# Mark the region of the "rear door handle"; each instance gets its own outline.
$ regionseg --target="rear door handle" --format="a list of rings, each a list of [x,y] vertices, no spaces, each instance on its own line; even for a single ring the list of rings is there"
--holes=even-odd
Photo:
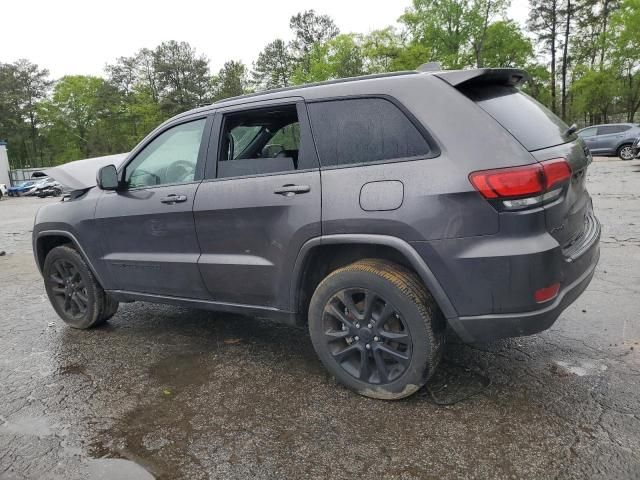
[[[160,200],[160,202],[166,204],[172,204],[184,202],[187,200],[187,196],[183,195],[180,195],[172,194],[165,197]]]
[[[274,190],[274,193],[288,197],[298,194],[308,193],[311,189],[309,185],[298,185],[288,184]]]

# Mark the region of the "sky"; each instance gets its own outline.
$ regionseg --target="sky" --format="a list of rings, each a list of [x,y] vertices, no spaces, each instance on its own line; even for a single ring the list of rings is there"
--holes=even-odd
[[[104,75],[104,66],[121,56],[130,56],[143,47],[153,48],[165,40],[187,41],[200,53],[208,57],[212,71],[216,71],[228,60],[240,60],[250,67],[264,46],[276,38],[290,39],[289,17],[308,8],[331,16],[343,33],[354,32],[364,33],[393,24],[410,4],[412,0],[199,0],[114,0],[98,2],[94,0],[10,0],[3,3],[0,27],[0,62],[6,63],[25,58],[49,70],[54,79],[69,74]],[[523,24],[527,14],[528,0],[513,0],[508,15]]]

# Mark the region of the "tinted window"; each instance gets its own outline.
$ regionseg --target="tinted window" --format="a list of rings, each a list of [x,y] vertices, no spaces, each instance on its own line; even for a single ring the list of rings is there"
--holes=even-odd
[[[597,127],[589,127],[591,128],[586,128],[578,132],[578,135],[583,138],[590,137],[596,135],[597,131]]]
[[[399,108],[387,100],[374,98],[366,99],[352,99],[310,103],[308,108],[320,161],[323,166],[345,165],[419,156],[430,154],[430,148],[424,137]]]
[[[484,85],[471,87],[460,90],[490,115],[516,138],[527,150],[532,151],[565,143],[574,139],[574,135],[566,136],[568,126],[557,116],[537,101],[513,87],[494,85]]]
[[[206,120],[202,119],[176,126],[165,131],[149,143],[134,159],[126,168],[126,180],[131,188],[190,182],[194,180],[199,149]]]
[[[218,166],[218,177],[230,177],[274,173],[291,171],[299,169],[300,151],[300,129],[296,105],[275,107],[271,109],[265,109],[246,111],[226,115],[223,123],[222,144]]]
[[[598,126],[598,135],[602,135],[613,134],[619,133],[629,129],[630,127],[622,125],[606,125],[602,126]]]

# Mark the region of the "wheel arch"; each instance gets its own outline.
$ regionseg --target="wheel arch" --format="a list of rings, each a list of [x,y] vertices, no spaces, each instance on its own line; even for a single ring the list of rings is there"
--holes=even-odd
[[[63,245],[71,245],[80,253],[89,266],[93,274],[100,284],[104,285],[98,273],[94,267],[89,257],[77,239],[72,233],[62,230],[46,230],[38,232],[34,239],[34,243],[33,248],[36,261],[40,273],[42,273],[45,260],[48,253],[55,247]]]
[[[290,295],[290,305],[298,313],[298,317],[302,323],[306,320],[305,304],[313,293],[311,290],[318,279],[312,276],[324,277],[324,270],[332,270],[349,261],[355,261],[366,256],[373,256],[394,261],[412,269],[417,273],[433,297],[451,327],[462,337],[466,336],[458,321],[458,316],[453,305],[433,273],[421,256],[406,242],[400,238],[382,235],[364,234],[338,234],[319,237],[307,241],[301,248],[296,259],[291,282]],[[325,257],[325,252],[331,252],[338,247],[348,247],[348,253],[339,258],[338,265],[332,265],[320,264]],[[319,272],[313,270],[318,264],[321,268]],[[354,258],[359,254],[361,258]]]

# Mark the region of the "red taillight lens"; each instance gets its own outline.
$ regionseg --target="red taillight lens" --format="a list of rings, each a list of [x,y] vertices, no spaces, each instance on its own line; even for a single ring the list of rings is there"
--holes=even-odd
[[[539,163],[520,167],[490,170],[474,172],[469,177],[471,182],[477,190],[487,198],[506,198],[528,196],[534,196],[540,194],[544,188],[544,183],[543,170]]]
[[[565,159],[560,158],[524,166],[508,168],[487,170],[474,172],[469,175],[469,179],[472,184],[485,198],[494,199],[533,197],[541,194],[558,184],[569,179],[571,175],[571,169]]]
[[[570,179],[572,173],[569,165],[565,159],[559,158],[541,162],[546,180],[546,190],[550,190],[556,185]]]
[[[546,287],[542,288],[534,292],[534,298],[537,303],[542,303],[550,300],[556,297],[559,291],[560,287],[560,283],[556,283]]]

